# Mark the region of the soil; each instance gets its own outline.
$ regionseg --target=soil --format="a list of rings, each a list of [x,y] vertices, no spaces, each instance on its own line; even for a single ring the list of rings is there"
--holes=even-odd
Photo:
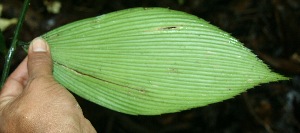
[[[156,0],[113,0],[60,0],[61,8],[58,14],[47,11],[47,7],[55,1],[51,0],[32,0],[19,39],[26,42],[55,28],[74,21],[132,7],[164,7],[172,9],[184,11],[204,19],[226,31],[239,40],[275,71],[291,78],[289,81],[284,81],[260,85],[232,99],[206,106],[176,113],[153,116],[133,116],[120,113],[102,107],[76,96],[83,110],[84,114],[92,123],[98,132],[115,133],[149,133],[154,132],[159,133],[194,132],[247,133],[253,132],[258,133],[274,133],[278,132],[291,133],[300,133],[300,36],[300,0],[261,0],[257,1],[251,0]],[[15,18],[19,16],[23,0],[0,0],[0,4],[3,4],[2,18]],[[19,47],[13,61],[12,71],[27,54]],[[15,25],[12,25],[3,32],[8,47],[11,42]],[[0,70],[3,70],[4,56],[0,55]]]

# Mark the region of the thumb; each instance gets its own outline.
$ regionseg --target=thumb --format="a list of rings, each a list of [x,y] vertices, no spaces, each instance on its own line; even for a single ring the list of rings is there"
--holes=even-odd
[[[28,63],[27,61],[28,72],[29,78],[37,78],[43,76],[51,76],[52,74],[52,60],[50,52],[50,49],[46,41],[40,37],[36,37],[31,43],[29,47],[28,54]]]

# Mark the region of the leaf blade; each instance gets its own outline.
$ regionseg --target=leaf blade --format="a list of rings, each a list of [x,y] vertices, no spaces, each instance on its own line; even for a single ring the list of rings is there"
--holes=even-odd
[[[117,111],[129,114],[153,115],[165,113],[175,112],[201,106],[225,100],[259,84],[286,79],[286,78],[273,72],[248,49],[230,35],[205,21],[196,17],[182,12],[159,8],[134,8],[76,22],[51,31],[43,36],[50,44],[54,65],[54,75],[59,82],[78,95],[98,104]]]

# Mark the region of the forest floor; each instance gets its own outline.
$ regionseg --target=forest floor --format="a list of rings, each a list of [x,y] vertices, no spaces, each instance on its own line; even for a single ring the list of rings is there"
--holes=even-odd
[[[97,131],[108,133],[168,133],[185,132],[194,133],[198,132],[209,133],[215,132],[234,133],[248,133],[252,132],[259,133],[300,133],[300,25],[300,0],[261,0],[257,1],[251,0],[148,0],[141,1],[137,0],[66,0],[62,1],[44,0],[32,0],[25,22],[20,35],[20,40],[27,42],[40,35],[55,28],[74,21],[132,7],[164,7],[172,9],[184,11],[204,19],[226,31],[235,37],[256,54],[274,71],[291,78],[291,80],[260,85],[234,98],[218,103],[177,113],[167,114],[156,116],[133,116],[119,113],[107,109],[85,100],[79,97],[76,97],[80,104],[86,117],[91,121]],[[3,9],[1,18],[9,19],[18,18],[22,4],[22,0],[0,0]],[[13,61],[12,71],[20,62],[27,54],[19,47]],[[7,45],[8,47],[11,42],[15,25],[11,25],[3,31]],[[2,72],[4,61],[4,55],[0,55],[0,69]],[[57,8],[60,4],[61,8]],[[51,6],[54,10],[50,10]]]

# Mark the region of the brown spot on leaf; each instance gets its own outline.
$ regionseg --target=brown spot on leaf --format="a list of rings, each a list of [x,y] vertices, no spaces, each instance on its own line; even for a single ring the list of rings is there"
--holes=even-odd
[[[179,27],[177,26],[167,26],[169,27],[164,27],[158,29],[160,30],[166,30],[177,29]]]

